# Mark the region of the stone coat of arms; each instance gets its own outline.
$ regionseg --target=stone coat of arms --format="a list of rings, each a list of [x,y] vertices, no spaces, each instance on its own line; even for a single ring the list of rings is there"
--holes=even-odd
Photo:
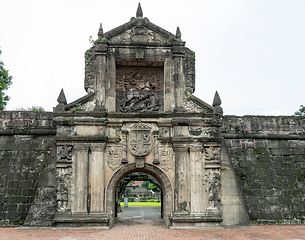
[[[129,149],[132,154],[136,156],[143,156],[147,155],[151,152],[152,146],[152,139],[151,128],[148,124],[138,123],[133,125],[130,129],[129,136]]]

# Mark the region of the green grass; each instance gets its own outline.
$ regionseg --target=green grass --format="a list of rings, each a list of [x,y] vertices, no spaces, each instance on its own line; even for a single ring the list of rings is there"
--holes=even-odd
[[[139,206],[146,207],[144,206],[151,207],[160,207],[161,205],[161,200],[158,204],[158,202],[128,202],[128,206]],[[124,206],[124,204],[122,201],[120,205],[123,206]]]

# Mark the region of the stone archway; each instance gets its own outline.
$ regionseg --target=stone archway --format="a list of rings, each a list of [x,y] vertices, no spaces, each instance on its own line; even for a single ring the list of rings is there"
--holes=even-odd
[[[109,227],[113,226],[115,222],[115,195],[116,187],[123,177],[130,173],[135,172],[144,172],[149,174],[156,178],[159,182],[162,188],[163,192],[163,221],[166,227],[170,227],[170,217],[172,216],[173,208],[173,190],[172,185],[169,179],[165,173],[160,169],[153,165],[145,163],[143,168],[136,168],[136,164],[134,163],[130,164],[124,166],[114,173],[109,182],[106,189],[106,212],[109,219]]]

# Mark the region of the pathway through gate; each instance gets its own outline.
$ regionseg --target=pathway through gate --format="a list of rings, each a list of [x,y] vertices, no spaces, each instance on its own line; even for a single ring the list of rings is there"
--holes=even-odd
[[[122,212],[118,213],[118,217],[117,218],[118,221],[123,221],[142,220],[158,220],[162,221],[161,214],[161,207],[122,207]]]

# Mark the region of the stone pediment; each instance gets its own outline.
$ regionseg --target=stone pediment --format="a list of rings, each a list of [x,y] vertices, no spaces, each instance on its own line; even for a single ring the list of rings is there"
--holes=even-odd
[[[103,37],[107,38],[110,43],[134,43],[138,42],[151,43],[172,43],[175,39],[175,35],[161,28],[150,22],[148,18],[140,19],[132,17],[130,21],[110,31],[103,34]]]

